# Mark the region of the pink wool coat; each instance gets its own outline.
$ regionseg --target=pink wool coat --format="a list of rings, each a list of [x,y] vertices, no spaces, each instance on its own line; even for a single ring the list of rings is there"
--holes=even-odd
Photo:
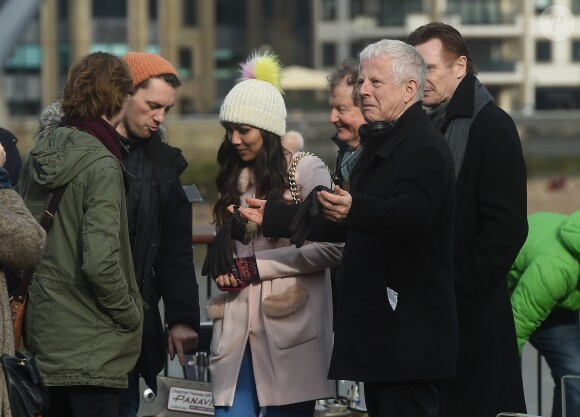
[[[246,245],[233,240],[235,257],[256,256],[261,282],[250,286],[238,292],[226,292],[208,301],[208,313],[214,324],[211,348],[210,368],[212,383],[214,406],[232,406],[239,371],[245,347],[249,343],[251,351],[258,398],[261,406],[281,405],[335,396],[334,382],[327,379],[332,347],[332,306],[330,280],[328,268],[340,264],[343,244],[320,243],[308,242],[300,248],[290,245],[288,239],[270,239],[260,235]],[[305,156],[300,159],[296,171],[296,180],[302,199],[317,185],[331,186],[331,179],[325,164],[317,156]],[[241,201],[245,205],[245,198],[255,195],[251,172],[245,169],[238,180],[238,188],[243,195]],[[289,191],[284,195],[290,204],[292,199]]]

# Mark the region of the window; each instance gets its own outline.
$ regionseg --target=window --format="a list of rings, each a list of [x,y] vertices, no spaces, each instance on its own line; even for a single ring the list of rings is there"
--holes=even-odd
[[[240,62],[246,58],[245,51],[231,49],[229,48],[221,48],[214,51],[215,68],[214,75],[217,79],[225,79],[229,80],[235,78],[239,62]],[[227,92],[231,86],[229,86]]]
[[[183,26],[190,27],[198,25],[197,17],[198,19],[197,12],[197,0],[182,0],[182,9],[183,13],[182,16],[182,20]]]
[[[264,1],[262,4],[262,9],[263,17],[268,18],[273,18],[275,15],[275,6],[274,1],[269,0],[271,1]]]
[[[215,8],[216,24],[218,26],[224,26],[243,27],[244,23],[246,20],[246,2],[243,0],[217,0]]]
[[[365,39],[365,40],[361,40],[352,42],[350,48],[351,49],[350,56],[358,59],[361,51],[368,45],[376,41],[375,40],[367,39]]]
[[[326,21],[329,21],[336,20],[337,16],[337,9],[336,0],[322,0],[322,19]]]
[[[423,2],[420,0],[406,0],[403,2],[396,0],[381,0],[379,4],[378,17],[380,26],[400,26],[404,25],[408,14],[420,12],[423,10]]]
[[[580,87],[542,87],[536,89],[536,110],[575,109],[580,109]]]
[[[502,51],[503,39],[486,38],[484,39],[469,39],[468,44],[469,50],[478,70],[482,72],[511,72],[515,71],[515,59],[512,57],[503,53]]]
[[[448,11],[452,14],[457,14],[461,16],[461,22],[469,24],[492,24],[513,23],[515,16],[515,11],[516,7],[512,2],[511,6],[500,0],[472,0],[468,2],[464,0],[450,0],[448,4]]]
[[[70,45],[67,43],[60,43],[58,47],[58,63],[59,69],[58,67],[59,74],[66,78],[69,68],[69,64],[71,57]]]
[[[192,53],[191,49],[187,48],[180,48],[179,50],[178,67],[178,71],[181,79],[187,79],[192,77]]]
[[[323,48],[322,54],[323,56],[323,66],[327,67],[331,67],[336,65],[336,45],[332,43],[324,43],[322,48]]]
[[[92,43],[90,50],[92,52],[98,52],[96,51],[108,52],[118,56],[124,56],[129,50],[127,43]]]
[[[127,0],[100,0],[98,1],[92,1],[92,14],[94,18],[126,17],[127,13]]]
[[[39,72],[41,67],[41,50],[39,44],[19,44],[14,49],[13,54],[5,61],[4,67],[7,72]]]
[[[574,40],[572,43],[572,60],[575,62],[580,62],[580,40]]]
[[[180,104],[181,114],[190,114],[195,113],[195,108],[193,99],[189,97],[182,97],[180,100]]]
[[[350,11],[351,15],[351,19],[353,19],[359,16],[363,16],[365,11],[364,8],[364,0],[351,0]]]
[[[58,12],[59,18],[60,20],[64,20],[68,19],[68,0],[58,0]]]
[[[547,7],[551,6],[552,2],[552,0],[534,0],[534,5],[536,14],[541,14]]]
[[[552,45],[550,41],[539,41],[537,42],[536,43],[536,62],[550,62],[552,57],[551,56],[551,47]]]

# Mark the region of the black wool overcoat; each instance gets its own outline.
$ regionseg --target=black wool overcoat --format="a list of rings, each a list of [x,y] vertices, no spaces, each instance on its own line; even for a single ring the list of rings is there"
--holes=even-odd
[[[456,378],[444,382],[440,397],[439,417],[490,417],[504,411],[522,412],[526,411],[514,323],[507,284],[507,273],[527,237],[527,213],[526,170],[519,135],[510,116],[490,101],[476,116],[471,126],[463,163],[456,182],[456,201],[454,239],[454,263],[459,324],[459,352]],[[473,113],[475,76],[468,76],[460,83],[447,108],[446,119],[451,120],[457,117],[471,117]]]
[[[335,320],[335,338],[329,378],[371,382],[394,382],[446,378],[455,374],[457,346],[457,318],[453,282],[452,253],[452,228],[455,186],[452,156],[443,138],[431,124],[420,103],[416,103],[401,116],[394,126],[371,133],[372,128],[364,124],[360,133],[364,141],[363,154],[355,168],[351,185],[352,205],[345,221],[341,223],[325,221],[313,223],[309,237],[313,240],[346,240],[342,264],[338,267],[336,287],[337,305]],[[263,225],[264,235],[281,236],[288,234],[284,211],[292,210],[288,206],[267,202]]]

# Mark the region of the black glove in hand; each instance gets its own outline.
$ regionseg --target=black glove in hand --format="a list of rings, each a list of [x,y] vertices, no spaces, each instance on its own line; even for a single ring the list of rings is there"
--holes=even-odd
[[[252,239],[253,239],[257,236],[259,229],[258,225],[254,222],[246,220],[242,218],[239,212],[238,207],[236,207],[232,216],[231,237],[236,240],[244,244],[244,245],[248,245]]]
[[[313,189],[303,201],[298,210],[290,226],[290,242],[299,248],[303,245],[308,235],[310,227],[311,219],[315,217],[320,211],[320,205],[316,195],[317,191],[326,191],[330,193],[334,193],[334,191],[322,185],[318,185]]]
[[[232,222],[233,216],[231,216],[222,226],[217,232],[212,242],[208,247],[208,251],[202,268],[202,275],[208,276],[213,279],[221,275],[224,275],[229,272],[233,259],[231,236]]]
[[[235,258],[233,263],[229,272],[237,281],[237,287],[225,286],[219,286],[220,289],[224,291],[239,291],[254,282],[260,282],[260,277],[255,256],[251,256],[249,257]]]
[[[237,208],[217,232],[211,244],[209,245],[207,254],[202,269],[202,275],[209,276],[213,279],[219,276],[228,273],[234,260],[232,250],[232,244],[231,239],[237,240],[247,245],[252,239],[256,237],[259,231],[258,225],[254,222],[244,220],[240,215]]]

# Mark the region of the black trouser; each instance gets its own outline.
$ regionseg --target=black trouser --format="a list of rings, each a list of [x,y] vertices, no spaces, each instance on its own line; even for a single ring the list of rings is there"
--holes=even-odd
[[[96,386],[49,386],[51,401],[49,412],[46,417],[118,417],[119,393],[120,389]]]
[[[438,396],[441,386],[440,381],[406,381],[402,382],[377,383],[369,382],[365,382],[364,385],[366,406],[369,417],[437,417],[438,401]]]

